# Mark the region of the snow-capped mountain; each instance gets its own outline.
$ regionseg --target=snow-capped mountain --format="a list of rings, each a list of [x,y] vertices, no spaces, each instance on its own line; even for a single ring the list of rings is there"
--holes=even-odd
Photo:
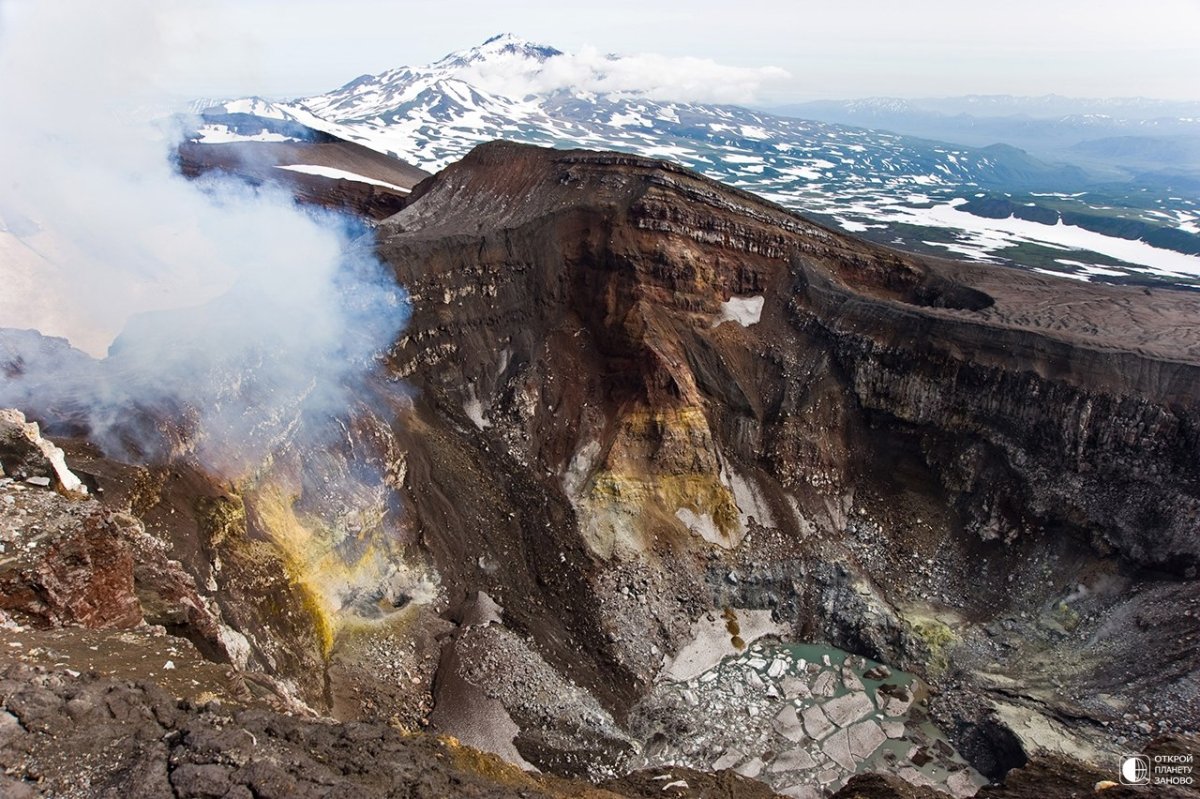
[[[380,120],[395,122],[406,116],[412,109],[427,106],[438,111],[442,119],[449,118],[456,109],[481,108],[491,103],[504,104],[505,98],[480,91],[473,85],[479,81],[478,67],[504,64],[516,73],[528,73],[537,70],[550,59],[565,55],[557,49],[531,44],[509,34],[490,38],[479,47],[453,53],[426,67],[403,67],[375,75],[362,75],[334,92],[304,99],[300,102],[314,113],[327,118],[364,123]],[[446,97],[449,103],[428,102]]]
[[[1088,188],[1088,176],[1076,167],[1044,163],[1011,146],[962,147],[860,128],[785,117],[695,98],[723,96],[717,79],[751,84],[771,77],[762,71],[726,70],[703,82],[712,62],[697,62],[697,80],[681,80],[665,61],[660,72],[674,77],[660,81],[649,57],[570,53],[505,34],[422,67],[404,67],[357,78],[332,92],[280,104],[256,98],[230,102],[207,112],[201,140],[228,140],[232,126],[235,135],[253,136],[243,123],[248,118],[267,121],[257,135],[280,135],[279,123],[297,124],[371,147],[433,172],[458,159],[480,143],[500,138],[549,146],[620,150],[673,160],[723,181],[875,239],[934,252],[951,252],[980,259],[1023,262],[1008,250],[1033,242],[1038,250],[1027,265],[1109,279],[1149,267],[1169,276],[1200,274],[1200,258],[1162,251],[1139,241],[1114,245],[1103,232],[1039,230],[998,230],[996,223],[957,207],[973,198],[1033,191],[1057,195],[1051,204],[1082,202],[1069,198]],[[1164,209],[1185,225],[1200,221],[1195,206]],[[1065,264],[1047,255],[1082,247],[1089,252]],[[1100,269],[1081,273],[1075,262]]]

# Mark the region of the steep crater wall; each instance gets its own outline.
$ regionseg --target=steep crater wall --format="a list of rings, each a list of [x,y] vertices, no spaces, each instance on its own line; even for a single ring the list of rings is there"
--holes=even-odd
[[[495,144],[415,188],[412,205],[381,227],[381,251],[414,295],[413,326],[392,353],[393,370],[412,381],[449,436],[497,472],[531,474],[530,495],[569,512],[524,540],[531,551],[564,549],[575,589],[594,597],[594,611],[572,615],[572,628],[604,671],[625,675],[626,688],[606,700],[618,718],[703,613],[730,606],[771,608],[798,638],[822,640],[914,669],[932,682],[984,698],[972,711],[959,710],[961,740],[975,736],[1011,750],[1004,723],[993,714],[996,684],[964,675],[983,657],[1007,677],[1007,700],[1070,725],[1072,712],[1097,721],[1113,708],[1081,707],[1072,697],[1047,698],[1033,683],[1055,679],[1055,652],[1088,651],[1079,681],[1110,684],[1122,666],[1095,654],[1128,630],[1101,627],[1105,612],[1134,613],[1119,585],[1161,589],[1175,608],[1195,575],[1197,507],[1197,368],[1186,346],[1172,359],[1169,336],[1149,348],[1104,327],[1104,301],[1138,309],[1137,292],[1053,283],[1014,272],[1003,281],[977,279],[969,267],[927,261],[854,241],[755,198],[646,159]],[[1029,294],[1062,306],[1052,326],[1023,305]],[[1159,296],[1154,300],[1185,319],[1194,300]],[[1133,694],[1163,693],[1174,678],[1145,678]],[[523,625],[538,648],[554,648],[538,625]],[[729,308],[762,301],[757,316],[729,317]],[[478,577],[445,562],[464,592]],[[1195,723],[1189,705],[1172,710],[1173,723]],[[1088,721],[1080,734],[1094,741],[1106,736]],[[557,569],[542,560],[538,583]]]

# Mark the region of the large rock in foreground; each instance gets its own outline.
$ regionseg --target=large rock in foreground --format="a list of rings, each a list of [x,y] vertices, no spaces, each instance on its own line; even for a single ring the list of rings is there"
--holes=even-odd
[[[0,475],[22,480],[31,478],[36,482],[43,478],[64,492],[87,494],[87,489],[80,479],[68,469],[62,450],[41,436],[38,424],[27,421],[23,413],[14,409],[0,409]]]

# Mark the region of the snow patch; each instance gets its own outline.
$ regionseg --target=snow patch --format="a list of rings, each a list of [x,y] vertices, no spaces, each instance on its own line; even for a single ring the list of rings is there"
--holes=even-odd
[[[776,527],[775,522],[765,500],[755,485],[731,469],[728,464],[722,462],[722,476],[725,482],[733,493],[735,502],[738,508],[740,525],[743,531],[748,531],[752,517],[760,525],[766,527]]]
[[[1200,256],[1188,255],[1156,247],[1139,240],[1130,240],[1107,236],[1076,226],[1064,224],[1061,219],[1053,226],[1012,217],[993,219],[978,217],[957,208],[966,200],[957,199],[951,202],[927,208],[897,208],[894,215],[880,217],[882,221],[899,221],[936,228],[954,228],[965,232],[964,240],[957,245],[937,244],[953,251],[979,258],[986,258],[994,251],[1024,242],[1033,243],[1058,249],[1091,251],[1123,261],[1143,266],[1157,274],[1168,276],[1200,276]]]
[[[653,128],[653,122],[649,119],[637,113],[613,113],[610,118],[608,124],[615,127],[619,127],[636,126],[648,128]]]
[[[857,221],[849,220],[843,217],[837,216],[835,220],[841,228],[849,232],[862,232],[870,229],[875,226],[868,225]]]
[[[753,296],[751,297],[732,297],[727,301],[722,303],[720,315],[711,327],[715,327],[727,321],[734,322],[746,328],[760,322],[765,300],[763,296]]]
[[[573,498],[578,496],[580,491],[595,465],[597,457],[600,453],[601,447],[599,441],[590,441],[578,450],[574,455],[562,479],[564,493],[569,497]]]
[[[733,647],[730,634],[723,619],[714,615],[710,618],[700,618],[693,624],[693,636],[690,642],[680,649],[673,659],[666,661],[659,676],[677,682],[685,682],[702,674],[720,664],[726,656],[737,654],[738,650]],[[767,635],[783,636],[788,632],[785,626],[771,621],[772,610],[756,610],[734,609],[740,636],[746,646]]]

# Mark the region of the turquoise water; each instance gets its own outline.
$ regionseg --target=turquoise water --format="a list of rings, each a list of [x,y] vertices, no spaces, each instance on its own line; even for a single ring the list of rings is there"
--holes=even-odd
[[[754,647],[765,653],[776,647],[786,650],[797,660],[823,664],[827,656],[832,669],[838,669],[850,662],[852,671],[862,684],[878,711],[876,718],[881,721],[893,721],[905,724],[904,737],[886,740],[872,756],[859,762],[857,772],[896,771],[901,766],[912,768],[939,786],[955,771],[967,771],[975,785],[985,785],[986,779],[973,770],[954,749],[942,731],[930,720],[926,704],[927,686],[912,674],[896,669],[889,669],[891,673],[884,679],[865,678],[864,673],[886,665],[836,648],[816,644],[782,643],[772,646],[765,642]],[[915,699],[904,713],[890,715],[883,709],[886,699],[878,693],[884,685],[907,688]],[[926,750],[933,758],[919,767],[908,758],[914,746]],[[843,683],[828,700],[851,693]],[[818,702],[815,698],[801,703],[802,709]]]

